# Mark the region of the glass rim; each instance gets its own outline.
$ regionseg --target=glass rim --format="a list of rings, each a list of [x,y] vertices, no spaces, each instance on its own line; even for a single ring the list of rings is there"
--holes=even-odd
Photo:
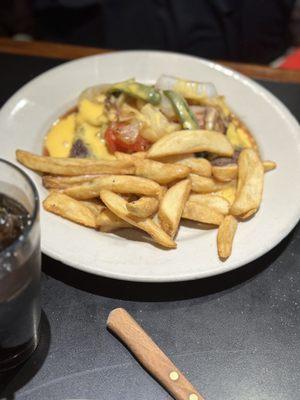
[[[16,165],[11,162],[0,157],[0,163],[6,164],[9,167],[13,169],[22,176],[23,176],[29,185],[30,188],[33,195],[34,204],[33,206],[33,210],[30,214],[32,223],[26,227],[22,233],[8,246],[0,252],[0,257],[7,253],[12,253],[19,244],[24,243],[31,232],[36,222],[39,210],[39,197],[37,189],[35,185],[29,175]],[[22,235],[24,238],[20,239]]]

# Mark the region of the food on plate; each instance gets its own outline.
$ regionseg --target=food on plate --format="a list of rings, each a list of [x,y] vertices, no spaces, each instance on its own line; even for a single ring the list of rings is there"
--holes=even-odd
[[[231,157],[234,151],[232,145],[225,135],[220,132],[204,130],[183,130],[171,133],[164,136],[152,145],[148,152],[148,157],[156,159],[162,157],[175,154],[183,154],[195,152],[206,152],[221,156]]]
[[[177,233],[182,213],[191,190],[191,183],[189,179],[185,179],[175,184],[168,189],[164,195],[161,201],[158,214],[161,225],[166,232],[173,238]]]
[[[94,215],[97,221],[98,216],[102,213],[102,212],[105,208],[103,204],[100,201],[96,200],[95,201],[91,200],[89,201],[81,201],[81,205],[82,204],[88,208]],[[96,225],[98,226],[98,224],[96,221]]]
[[[256,151],[250,148],[248,149],[244,149],[240,154],[238,161],[238,171],[237,190],[235,200],[230,209],[232,215],[240,216],[242,218],[248,218],[257,211],[260,205],[262,198],[264,179],[264,170],[263,165]]]
[[[129,202],[126,205],[128,212],[134,216],[141,218],[146,218],[152,216],[158,209],[159,204],[159,200],[153,197],[147,197],[143,196],[145,197],[141,197],[137,200]]]
[[[192,170],[188,166],[177,164],[162,163],[157,161],[145,159],[138,159],[134,161],[136,169],[135,173],[136,175],[151,179],[163,185],[168,184],[172,182],[177,180],[186,178]]]
[[[115,214],[108,209],[106,209],[100,213],[97,217],[96,224],[97,222],[97,227],[103,232],[109,232],[122,228],[129,228],[133,226],[120,218]]]
[[[54,213],[72,221],[89,227],[96,228],[96,218],[94,212],[90,210],[90,208],[83,203],[68,196],[64,194],[56,192],[52,192],[43,202],[43,206],[46,210]]]
[[[264,171],[267,172],[277,168],[277,166],[275,162],[274,161],[266,160],[267,161],[263,161],[263,163]]]
[[[133,162],[116,160],[97,160],[85,158],[84,159],[70,158],[56,158],[52,157],[35,155],[27,151],[17,150],[16,157],[18,161],[27,167],[36,171],[56,175],[61,175],[72,176],[92,174],[129,174],[134,173],[134,167]]]
[[[54,154],[58,157],[69,157],[72,148],[75,128],[76,120],[75,112],[63,118],[62,118],[59,124],[54,124],[54,125],[49,133],[46,137],[45,141],[45,145],[48,150],[49,154]]]
[[[238,174],[238,165],[236,164],[229,164],[222,166],[218,166],[216,165],[212,167],[212,173],[213,177],[220,181],[224,182],[228,182],[237,178]],[[265,172],[270,171],[276,168],[276,164],[272,161],[263,161],[263,167]]]
[[[224,215],[213,208],[193,201],[188,201],[185,206],[182,216],[183,218],[207,224],[220,225],[224,218]]]
[[[213,178],[205,177],[194,174],[190,174],[190,176],[192,184],[192,189],[194,192],[201,193],[207,193],[216,192],[220,190],[224,189],[230,186],[234,186],[235,183],[233,182],[228,183],[220,182]]]
[[[263,161],[260,156],[258,145],[249,130],[227,104],[225,97],[219,95],[213,83],[190,81],[171,76],[162,75],[153,86],[131,79],[121,82],[99,85],[86,89],[79,95],[77,104],[54,123],[45,136],[43,155],[37,155],[21,150],[16,151],[17,160],[25,166],[41,174],[43,186],[51,192],[42,204],[46,210],[82,225],[104,232],[110,232],[122,228],[139,229],[149,234],[157,245],[170,249],[177,247],[174,239],[180,227],[181,218],[197,222],[200,230],[204,223],[211,228],[218,227],[217,243],[219,256],[223,261],[230,256],[238,220],[244,220],[254,215],[261,205],[265,172],[276,168],[274,161]]]
[[[235,217],[231,215],[227,215],[223,220],[220,225],[218,230],[217,241],[218,253],[220,258],[222,259],[226,259],[231,255],[232,249],[233,241],[237,228],[238,223]]]
[[[120,218],[132,225],[146,232],[153,238],[155,242],[167,248],[176,248],[176,244],[166,232],[150,218],[138,218],[131,216],[131,215],[127,208],[127,201],[119,195],[115,193],[108,190],[102,190],[100,193],[100,197],[104,204],[116,215]]]
[[[129,95],[145,101],[151,104],[156,105],[160,104],[161,97],[160,92],[152,86],[136,82],[132,79],[124,82],[113,84],[110,90],[112,93],[121,91]]]
[[[204,206],[214,210],[226,216],[229,212],[230,204],[227,199],[221,196],[222,195],[214,194],[216,195],[210,194],[198,194],[194,193],[189,196],[189,202],[194,202],[202,206]]]
[[[222,182],[229,182],[237,178],[238,168],[236,164],[227,164],[229,165],[220,166],[214,165],[216,166],[212,166],[212,174],[215,179]]]
[[[234,182],[230,185],[226,186],[222,189],[215,192],[211,192],[211,195],[214,196],[219,196],[223,198],[228,201],[229,204],[232,205],[235,199],[236,191],[236,183]]]
[[[115,157],[120,160],[125,160],[133,162],[137,159],[145,159],[147,156],[147,152],[142,151],[130,154],[117,151],[113,153]]]
[[[183,129],[198,129],[199,125],[195,115],[185,99],[178,93],[172,90],[166,90],[164,93],[167,98],[169,99],[172,106],[176,115],[178,116],[180,122],[181,122]]]
[[[204,158],[198,158],[194,157],[182,157],[182,159],[181,160],[177,160],[176,163],[184,165],[190,168],[190,172],[200,175],[200,176],[209,177],[212,175],[212,169],[210,161]]]
[[[94,180],[96,178],[102,176],[100,175],[90,175],[68,176],[62,176],[44,175],[42,178],[43,186],[48,189],[63,189]]]
[[[119,193],[126,194],[130,193],[135,194],[149,196],[159,196],[161,191],[160,185],[152,180],[135,176],[121,175],[104,175],[94,179],[91,181],[85,182],[79,185],[72,186],[64,189],[62,192],[76,199],[85,200],[99,197],[100,190],[107,189]]]

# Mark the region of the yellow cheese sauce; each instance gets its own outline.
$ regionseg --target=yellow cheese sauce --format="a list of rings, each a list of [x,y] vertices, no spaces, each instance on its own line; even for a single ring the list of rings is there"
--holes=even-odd
[[[73,113],[59,120],[52,126],[45,139],[45,147],[49,155],[53,157],[68,157],[70,153],[72,146],[74,137],[75,127],[75,113]]]
[[[93,158],[100,159],[115,159],[115,156],[110,153],[107,148],[104,138],[102,137],[102,133],[103,129],[91,125],[84,121],[78,128],[76,132],[76,139],[81,139],[88,149]],[[105,129],[107,127],[104,127],[104,131]]]
[[[246,132],[240,128],[236,127],[231,121],[228,126],[226,133],[227,137],[235,149],[236,148],[243,148],[248,147],[246,148],[252,147],[252,144]]]
[[[252,148],[258,152],[259,153],[258,145],[257,145],[256,141],[247,128],[242,122],[240,119],[235,116],[232,116],[231,122],[229,124],[226,133],[226,135],[229,140],[235,149],[244,148]]]
[[[76,140],[81,139],[88,149],[90,156],[97,159],[115,159],[115,156],[108,151],[103,135],[108,123],[108,119],[105,112],[104,103],[94,103],[84,98],[79,104],[77,109],[70,114],[68,113],[63,116],[51,127],[46,136],[45,141],[45,153],[52,157],[69,157],[73,144]]]
[[[86,99],[83,99],[79,104],[79,116],[81,116],[82,120],[83,120],[91,125],[95,126],[99,126],[108,122],[107,116],[106,116],[104,103],[94,103]]]

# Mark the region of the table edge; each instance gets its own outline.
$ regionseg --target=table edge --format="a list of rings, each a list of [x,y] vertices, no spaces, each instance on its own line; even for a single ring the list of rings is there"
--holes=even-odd
[[[16,55],[33,56],[58,59],[63,60],[71,60],[92,55],[109,53],[115,50],[93,47],[72,45],[68,44],[55,43],[43,41],[18,41],[7,38],[0,37],[0,53],[14,54]],[[232,62],[221,60],[217,60],[220,64],[242,73],[251,78],[268,80],[286,83],[300,83],[300,70],[288,70],[261,65]]]

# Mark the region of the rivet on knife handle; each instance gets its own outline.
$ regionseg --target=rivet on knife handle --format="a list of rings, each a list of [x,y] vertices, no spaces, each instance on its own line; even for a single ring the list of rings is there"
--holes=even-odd
[[[122,308],[117,308],[110,313],[107,322],[108,328],[118,337],[123,341],[140,362],[168,391],[176,400],[204,400],[197,390],[192,385],[179,370],[146,333],[136,321]]]

